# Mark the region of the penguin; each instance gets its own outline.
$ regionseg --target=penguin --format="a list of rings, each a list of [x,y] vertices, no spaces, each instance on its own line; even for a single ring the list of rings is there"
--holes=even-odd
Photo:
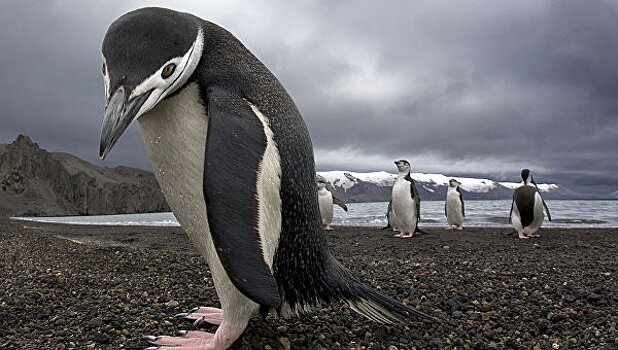
[[[218,326],[214,334],[200,331],[183,331],[180,336],[143,336],[154,348],[193,349],[227,349],[238,339],[253,316],[273,314],[286,317],[332,303],[343,302],[359,313],[377,322],[393,323],[436,319],[382,294],[363,283],[338,261],[330,252],[321,225],[314,178],[315,170],[312,146],[307,128],[297,107],[277,78],[238,39],[221,27],[192,15],[162,8],[142,8],[124,14],[111,24],[104,37],[102,47],[102,68],[106,100],[102,123],[99,155],[103,160],[129,125],[137,119],[147,153],[163,193],[177,219],[200,254],[209,266],[221,308],[201,307],[180,316],[198,323],[207,322]]]
[[[414,233],[426,233],[418,228],[418,222],[420,219],[420,199],[414,181],[410,175],[410,163],[406,160],[399,160],[394,162],[397,167],[399,172],[396,180],[393,186],[391,199],[393,212],[398,220],[399,227],[399,233],[394,236],[397,237],[408,238],[413,237]]]
[[[550,222],[552,219],[548,207],[541,195],[536,183],[533,178],[530,169],[523,169],[520,175],[525,183],[514,191],[512,204],[510,212],[510,222],[516,231],[520,239],[526,239],[532,237],[540,237],[535,232],[539,229],[543,222],[544,218],[544,208]]]
[[[318,199],[321,219],[324,226],[324,230],[329,231],[333,230],[330,224],[332,223],[333,215],[333,204],[340,206],[344,211],[348,211],[346,204],[342,201],[333,196],[331,191],[329,191],[327,187],[328,181],[321,176],[317,176],[316,180],[318,188]]]
[[[399,223],[393,209],[392,204],[392,200],[390,200],[387,207],[386,216],[385,214],[387,221],[387,226],[383,227],[382,230],[385,230],[390,229],[393,231],[398,232],[399,230]]]
[[[447,226],[446,230],[451,230],[454,228],[458,230],[463,230],[463,222],[465,217],[464,202],[462,194],[459,188],[461,183],[454,179],[450,179],[445,204],[445,215],[447,218],[448,228]]]

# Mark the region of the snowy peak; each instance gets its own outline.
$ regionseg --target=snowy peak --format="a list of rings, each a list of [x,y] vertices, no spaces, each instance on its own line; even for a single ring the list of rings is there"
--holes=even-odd
[[[468,199],[507,199],[512,198],[512,193],[514,189],[522,185],[522,183],[508,182],[498,182],[488,179],[461,177],[451,177],[441,174],[417,173],[411,173],[411,177],[416,181],[421,199],[434,200],[443,199],[446,194],[449,180],[453,178],[462,183],[461,187]],[[390,197],[390,191],[398,175],[384,171],[363,173],[343,171],[317,172],[332,184],[337,196],[341,199],[354,202],[375,201],[388,201]],[[567,196],[571,192],[556,184],[538,184],[539,191],[559,197]]]
[[[498,182],[487,179],[460,177],[451,177],[441,174],[419,173],[411,173],[411,177],[419,184],[433,186],[448,186],[449,179],[455,179],[462,184],[460,187],[467,192],[485,193],[495,189],[500,186],[505,187],[512,190],[522,185],[522,183],[508,182]],[[397,174],[388,173],[384,171],[376,172],[363,173],[340,171],[317,172],[317,173],[327,179],[333,186],[345,189],[349,189],[360,182],[368,182],[380,186],[392,186],[397,178]],[[559,189],[558,184],[538,184],[540,192],[550,192]]]

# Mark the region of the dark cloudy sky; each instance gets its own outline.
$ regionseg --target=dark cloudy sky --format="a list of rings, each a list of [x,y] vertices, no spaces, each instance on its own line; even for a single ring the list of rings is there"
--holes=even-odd
[[[157,1],[43,1],[3,0],[0,22],[0,144],[12,141],[18,133],[27,134],[47,150],[69,152],[103,166],[126,165],[149,168],[137,125],[131,127],[104,163],[97,159],[100,124],[103,108],[100,44],[109,24],[126,11],[148,5],[171,7],[196,14],[229,29],[273,71],[295,99],[310,129],[319,170],[394,171],[393,159],[408,158],[416,171],[463,175],[481,175],[496,179],[517,179],[520,168],[532,167],[539,182],[561,182],[585,191],[618,191],[618,2],[598,0],[461,1]]]

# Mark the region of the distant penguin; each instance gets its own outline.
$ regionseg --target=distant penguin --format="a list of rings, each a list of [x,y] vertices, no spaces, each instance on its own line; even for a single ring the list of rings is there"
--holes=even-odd
[[[405,160],[394,161],[399,171],[396,181],[393,186],[391,199],[393,212],[397,218],[400,232],[394,237],[411,238],[416,232],[425,233],[417,227],[420,219],[420,199],[414,181],[410,175],[410,163]]]
[[[463,223],[465,215],[463,195],[458,187],[462,184],[453,178],[449,182],[449,187],[447,193],[445,204],[445,215],[447,218],[448,227],[445,229],[450,230],[455,229],[459,230],[463,230]]]
[[[326,231],[331,231],[333,230],[330,224],[332,223],[333,215],[333,204],[340,206],[346,213],[348,209],[344,202],[334,197],[327,187],[328,181],[321,176],[317,176],[316,180],[318,188],[318,200],[319,204],[322,223]]]
[[[387,219],[387,226],[381,229],[383,230],[392,229],[392,231],[398,232],[400,227],[399,222],[396,215],[395,215],[392,204],[392,199],[388,204],[386,215],[385,215]]]
[[[551,216],[548,208],[535,182],[529,169],[522,169],[521,174],[524,184],[515,190],[513,196],[513,200],[510,213],[510,221],[521,239],[526,239],[532,237],[540,237],[535,232],[539,229],[543,222],[544,218],[543,208],[547,213],[548,220],[551,221]]]
[[[160,348],[214,350],[228,349],[241,335],[253,316],[270,314],[289,316],[337,302],[347,303],[352,309],[374,321],[392,323],[434,318],[400,303],[363,283],[331,254],[320,221],[316,192],[313,149],[308,130],[296,105],[275,76],[237,39],[225,29],[192,15],[161,8],[142,8],[123,15],[110,26],[104,38],[102,50],[102,69],[106,98],[100,143],[100,157],[104,158],[132,122],[137,121],[158,182],[174,214],[198,252],[208,263],[221,308],[203,307],[183,316],[188,319],[218,325],[215,334],[192,330],[177,336],[144,336],[145,340]],[[203,271],[204,267],[197,264],[195,270]],[[149,253],[155,257],[159,252],[155,249]]]

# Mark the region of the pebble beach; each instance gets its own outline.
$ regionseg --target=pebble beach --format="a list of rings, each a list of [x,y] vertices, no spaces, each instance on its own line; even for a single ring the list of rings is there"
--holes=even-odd
[[[438,318],[439,322],[383,325],[367,320],[344,305],[336,305],[294,318],[255,318],[233,348],[238,349],[545,349],[618,349],[618,229],[540,229],[541,238],[520,240],[503,228],[468,228],[464,231],[446,231],[441,228],[426,228],[428,234],[409,239],[394,238],[392,232],[368,227],[335,227],[335,231],[327,233],[330,247],[336,257],[366,283],[403,302]],[[172,335],[192,324],[172,316],[199,306],[219,306],[207,266],[194,250],[183,231],[177,227],[115,227],[32,223],[0,218],[0,349],[144,349],[149,345],[139,339],[141,335]],[[214,331],[214,327],[204,326],[199,329]]]

